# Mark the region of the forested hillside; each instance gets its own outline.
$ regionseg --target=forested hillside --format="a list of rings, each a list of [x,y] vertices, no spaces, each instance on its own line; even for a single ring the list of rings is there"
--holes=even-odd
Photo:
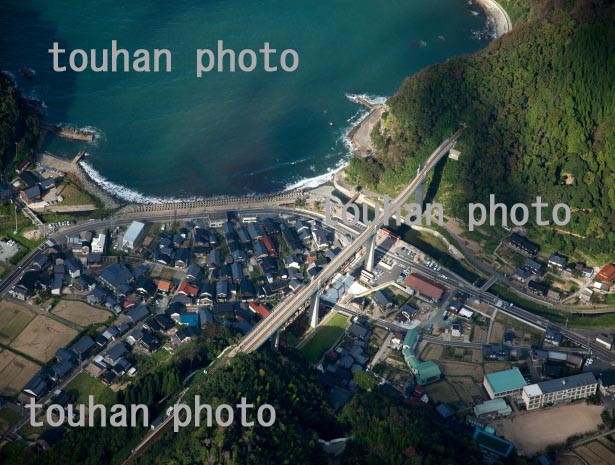
[[[16,165],[27,159],[32,160],[35,153],[34,151],[38,142],[40,130],[39,120],[34,111],[28,107],[9,77],[0,72],[0,170],[4,169],[8,161]]]
[[[351,436],[355,439],[349,443],[341,459],[344,465],[393,465],[432,464],[469,465],[482,463],[481,454],[469,437],[453,433],[436,422],[430,409],[407,406],[400,397],[393,398],[382,392],[362,392],[336,416],[332,413],[328,395],[317,379],[316,371],[293,353],[258,352],[235,359],[229,367],[215,373],[200,389],[201,399],[207,399],[213,406],[219,403],[236,404],[243,395],[257,404],[270,403],[276,408],[277,422],[269,428],[244,428],[237,422],[229,428],[185,428],[176,433],[169,432],[138,460],[139,465],[210,463],[229,465],[328,464],[329,460],[316,440]]]
[[[420,162],[462,123],[469,125],[457,147],[463,152],[459,162],[445,161],[436,200],[444,201],[447,213],[467,219],[469,202],[488,202],[490,193],[509,205],[518,202],[529,204],[539,195],[550,204],[566,202],[573,211],[572,220],[566,229],[582,238],[545,228],[541,231],[542,239],[568,254],[577,247],[589,253],[611,252],[615,247],[615,37],[615,22],[612,0],[565,0],[535,2],[527,21],[476,54],[456,58],[425,69],[404,81],[397,95],[388,101],[390,108],[373,132],[373,140],[379,152],[374,160],[353,160],[348,174],[354,182],[382,192],[395,192],[413,177]]]
[[[436,465],[446,464],[451,465],[479,465],[483,463],[482,455],[470,437],[450,430],[435,421],[433,410],[422,407],[410,407],[397,398],[392,398],[382,391],[366,392],[356,396],[351,403],[344,408],[340,418],[352,433],[352,439],[345,449],[342,465],[402,465],[409,464]]]
[[[293,463],[310,464],[326,464],[326,457],[316,440],[321,436],[334,435],[341,431],[331,410],[325,391],[317,381],[316,374],[306,363],[293,357],[287,358],[276,353],[261,352],[235,358],[230,366],[209,376],[198,390],[202,403],[210,403],[214,408],[222,402],[233,406],[240,402],[242,395],[248,402],[259,406],[266,403],[273,405],[276,411],[276,424],[267,428],[257,424],[250,428],[243,427],[238,418],[229,428],[209,427],[203,424],[198,428],[188,426],[175,433],[170,431],[136,462],[140,465],[161,464],[214,463],[223,465],[248,464],[259,465]],[[189,397],[187,404],[193,406],[195,402]]]

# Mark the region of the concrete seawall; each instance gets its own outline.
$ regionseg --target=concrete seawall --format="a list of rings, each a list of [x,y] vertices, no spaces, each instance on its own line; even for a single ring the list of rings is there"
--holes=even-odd
[[[84,189],[102,203],[105,208],[112,209],[120,207],[118,202],[89,178],[82,170],[78,163],[74,163],[70,160],[59,157],[47,152],[38,155],[38,161],[41,165],[49,167],[61,172],[69,173],[79,180]]]
[[[475,0],[476,2],[495,23],[496,27],[496,36],[499,37],[506,33],[510,32],[512,30],[513,26],[509,16],[500,4],[494,0]]]

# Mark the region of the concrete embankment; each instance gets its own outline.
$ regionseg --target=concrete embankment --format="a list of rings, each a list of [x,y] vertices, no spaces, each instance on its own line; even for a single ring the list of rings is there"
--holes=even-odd
[[[168,214],[181,213],[182,215],[199,213],[205,215],[210,212],[224,212],[235,209],[239,210],[244,209],[268,209],[278,207],[294,207],[297,199],[305,196],[309,193],[301,191],[288,191],[282,193],[262,196],[246,197],[232,197],[214,198],[206,200],[176,202],[172,203],[144,204],[130,204],[125,206],[116,212],[116,216],[127,218],[133,217],[138,218],[145,218],[149,216],[158,217],[162,214]]]
[[[506,33],[511,31],[513,26],[508,14],[498,2],[494,0],[475,0],[476,2],[495,23],[496,33],[496,37],[499,37]]]
[[[48,152],[39,154],[38,159],[39,163],[44,166],[49,167],[55,170],[71,174],[75,177],[85,190],[101,202],[105,209],[111,209],[117,208],[121,205],[117,201],[90,179],[82,170],[78,163],[59,157]],[[74,160],[80,158],[79,155]]]
[[[41,128],[46,131],[53,133],[60,137],[71,140],[74,140],[92,142],[94,139],[94,133],[90,131],[69,128],[60,126],[46,125],[41,125]]]

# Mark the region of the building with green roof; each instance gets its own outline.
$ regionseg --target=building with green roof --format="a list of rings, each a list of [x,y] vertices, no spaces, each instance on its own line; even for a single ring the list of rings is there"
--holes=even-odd
[[[476,427],[473,437],[479,446],[480,447],[501,457],[508,457],[514,448],[513,444],[508,440],[498,437],[493,434],[482,430]]]
[[[502,416],[510,415],[512,412],[511,408],[502,397],[496,399],[490,400],[477,405],[474,408],[474,413],[476,417],[481,417],[482,415],[495,414]]]
[[[510,396],[516,397],[520,397],[523,387],[527,385],[527,383],[517,367],[503,371],[492,373],[485,376],[483,384],[491,399],[493,399]]]
[[[423,385],[438,381],[441,377],[441,372],[438,365],[433,361],[420,362],[415,353],[419,338],[418,332],[414,330],[409,330],[404,339],[402,353],[406,362],[415,376],[416,380],[419,385]]]
[[[419,333],[413,329],[409,329],[406,334],[403,343],[403,349],[408,350],[413,353],[415,350],[418,343],[419,337]]]

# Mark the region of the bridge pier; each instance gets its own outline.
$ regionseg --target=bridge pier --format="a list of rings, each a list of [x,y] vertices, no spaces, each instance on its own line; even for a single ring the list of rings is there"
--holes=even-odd
[[[320,294],[318,290],[312,295],[310,300],[309,315],[310,323],[310,327],[314,329],[318,326],[319,322],[319,314]]]
[[[415,198],[414,203],[423,206],[424,197],[426,184],[426,174],[424,174],[421,181],[417,187],[414,194]],[[417,178],[420,174],[421,169],[422,171],[422,164],[417,170]]]
[[[279,346],[280,332],[280,330],[278,330],[274,332],[274,333],[271,337],[271,345],[273,350],[278,350]]]
[[[366,247],[365,260],[364,269],[370,272],[374,272],[373,271],[375,259],[376,241],[376,233],[366,242],[365,247]]]

